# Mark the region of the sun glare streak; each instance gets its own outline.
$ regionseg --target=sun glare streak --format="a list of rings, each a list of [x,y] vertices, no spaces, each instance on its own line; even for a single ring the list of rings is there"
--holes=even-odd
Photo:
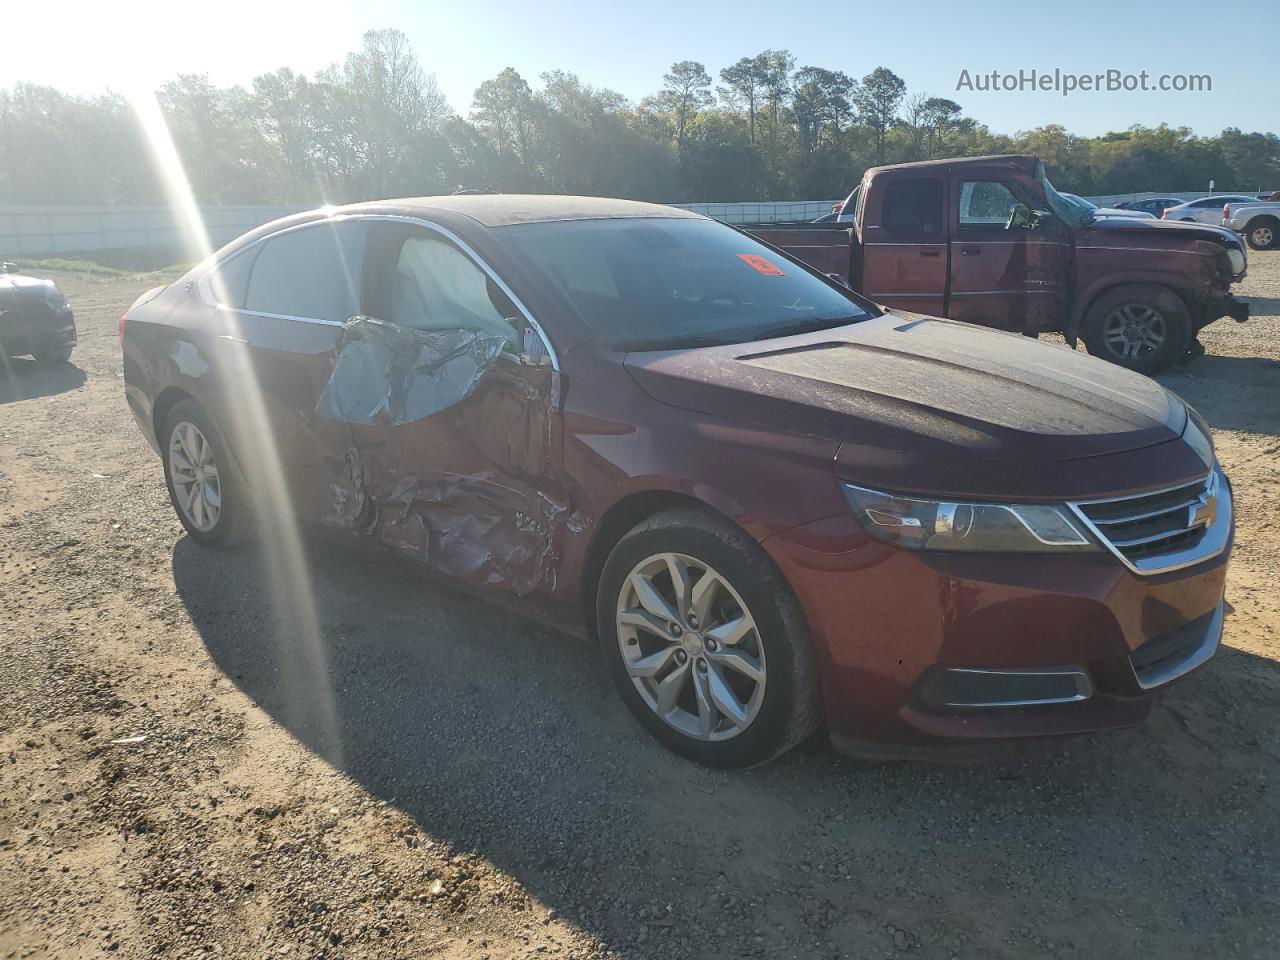
[[[252,488],[257,512],[258,538],[272,607],[270,630],[277,649],[289,728],[312,730],[330,762],[341,765],[343,748],[312,577],[292,504],[280,451],[271,426],[266,395],[257,377],[248,339],[236,313],[228,311],[221,314],[232,324],[232,336],[220,338],[228,357],[236,365],[238,403],[231,407],[232,424],[228,433],[235,438],[236,453]],[[212,256],[215,250],[165,118],[153,93],[147,92],[129,97],[185,244],[203,261]],[[227,302],[222,290],[217,290],[216,300]]]

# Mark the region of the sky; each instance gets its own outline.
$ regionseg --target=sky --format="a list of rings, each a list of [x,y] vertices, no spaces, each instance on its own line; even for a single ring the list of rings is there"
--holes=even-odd
[[[1082,136],[1163,122],[1211,135],[1231,125],[1247,130],[1280,131],[1280,87],[1271,70],[1258,70],[1260,53],[1273,65],[1279,55],[1274,27],[1280,15],[1278,0],[1139,2],[1079,0],[1066,4],[1011,2],[806,0],[791,5],[772,0],[650,0],[621,3],[604,0],[474,0],[470,3],[396,0],[292,3],[240,0],[189,4],[174,0],[61,0],[54,24],[41,4],[17,0],[0,17],[6,37],[0,64],[0,88],[26,80],[81,94],[154,88],[179,72],[206,73],[215,84],[250,84],[254,75],[286,66],[308,75],[346,56],[366,30],[393,26],[407,34],[426,72],[433,74],[455,110],[466,116],[476,86],[511,65],[536,87],[539,73],[559,68],[637,99],[660,88],[663,73],[677,60],[698,60],[712,75],[739,58],[767,48],[788,48],[802,65],[824,66],[859,77],[880,65],[903,77],[910,92],[951,98],[995,132],[1009,133],[1055,122]],[[1211,92],[1077,92],[957,90],[964,70],[978,87],[977,75],[1035,70],[1044,73],[1148,72],[1153,83],[1163,74],[1209,74]]]

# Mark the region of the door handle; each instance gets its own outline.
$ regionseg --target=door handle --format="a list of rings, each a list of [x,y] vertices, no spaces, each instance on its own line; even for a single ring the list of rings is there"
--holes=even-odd
[[[961,255],[966,256],[970,256],[979,255],[982,249],[978,246],[966,245],[961,247]]]
[[[920,252],[920,256],[925,257],[936,258],[940,256],[940,252],[935,249],[922,249]]]

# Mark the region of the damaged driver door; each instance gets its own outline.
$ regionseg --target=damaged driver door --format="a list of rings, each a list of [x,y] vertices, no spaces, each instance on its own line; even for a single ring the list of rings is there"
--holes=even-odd
[[[364,273],[363,316],[347,323],[330,387],[322,401],[331,417],[348,422],[359,459],[357,531],[471,586],[528,597],[548,596],[554,587],[562,533],[568,512],[560,468],[560,436],[556,406],[556,376],[549,350],[495,274],[448,234],[421,224],[371,220]]]

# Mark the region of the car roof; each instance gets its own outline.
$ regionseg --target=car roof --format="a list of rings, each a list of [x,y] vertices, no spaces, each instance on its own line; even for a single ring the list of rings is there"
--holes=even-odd
[[[356,204],[336,209],[334,213],[389,213],[430,217],[439,214],[463,215],[486,227],[494,227],[525,223],[601,219],[640,218],[704,218],[699,214],[678,208],[652,203],[601,197],[527,194],[500,194],[494,193],[392,199]]]

